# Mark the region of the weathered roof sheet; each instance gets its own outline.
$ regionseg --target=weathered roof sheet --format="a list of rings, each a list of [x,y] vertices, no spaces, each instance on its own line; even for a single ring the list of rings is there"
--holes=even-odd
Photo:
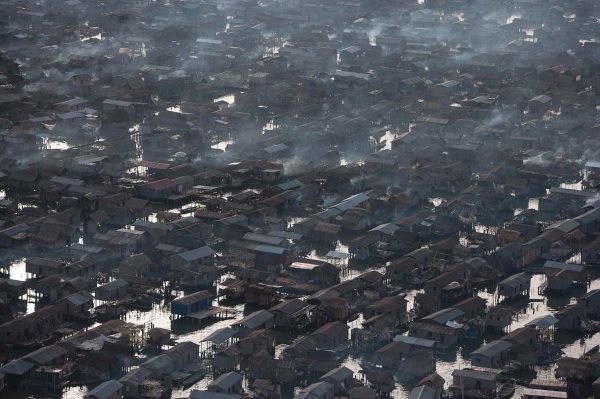
[[[272,313],[263,309],[256,311],[245,317],[235,324],[240,325],[250,329],[254,329],[260,326],[274,317]]]
[[[452,373],[453,377],[467,378],[485,381],[495,381],[497,377],[501,372],[501,370],[489,369],[484,370],[476,369],[455,369]]]
[[[187,305],[195,303],[203,300],[208,299],[213,297],[212,293],[208,292],[210,291],[199,291],[173,300],[172,303]]]
[[[242,376],[238,373],[233,371],[221,375],[221,376],[217,377],[214,381],[209,384],[209,387],[214,386],[221,388],[226,389],[236,384],[242,380]]]
[[[547,268],[560,270],[564,270],[576,272],[581,272],[584,270],[584,266],[580,265],[560,262],[549,260],[547,260],[544,264],[543,268]]]
[[[227,327],[216,330],[200,342],[212,342],[213,344],[218,345],[226,341],[237,334],[237,331],[236,331],[230,327]]]
[[[442,325],[447,323],[448,321],[452,321],[457,319],[463,316],[465,312],[459,309],[453,308],[446,308],[431,314],[422,318],[422,320],[426,320],[433,321],[437,323]]]
[[[437,390],[430,386],[426,385],[422,385],[412,389],[409,395],[409,399],[435,399],[439,396]]]
[[[23,358],[31,361],[36,364],[40,365],[44,365],[53,361],[67,354],[67,350],[61,346],[55,345],[43,347],[23,357]]]
[[[507,285],[513,287],[517,287],[520,285],[525,284],[529,284],[531,277],[529,274],[522,272],[524,273],[520,273],[510,276],[499,283],[500,284]]]
[[[75,293],[68,296],[65,299],[73,304],[73,305],[78,306],[82,305],[90,301],[93,301],[93,297],[90,293],[83,291],[81,292]]]
[[[551,398],[560,399],[565,399],[568,397],[567,392],[561,391],[548,390],[529,388],[525,388],[523,391],[523,397]]]
[[[110,380],[102,383],[87,393],[86,397],[93,397],[99,399],[107,399],[113,397],[114,394],[123,388],[123,384],[115,380]]]
[[[503,352],[511,348],[513,346],[510,342],[502,340],[494,340],[482,346],[476,350],[471,353],[471,355],[478,355],[490,357],[494,356]]]
[[[16,359],[6,364],[0,368],[0,373],[7,375],[15,375],[20,376],[24,374],[35,366],[33,363],[20,359]]]
[[[175,255],[188,262],[192,262],[212,256],[216,254],[216,253],[211,247],[207,246],[201,247]]]
[[[328,372],[322,376],[321,375],[320,380],[328,379],[332,379],[338,382],[342,382],[347,379],[351,378],[353,375],[353,371],[348,368],[343,366],[332,369]]]
[[[423,347],[428,348],[432,348],[435,346],[436,342],[433,340],[409,336],[400,335],[396,335],[393,340],[395,342],[400,342],[405,343],[411,345]]]

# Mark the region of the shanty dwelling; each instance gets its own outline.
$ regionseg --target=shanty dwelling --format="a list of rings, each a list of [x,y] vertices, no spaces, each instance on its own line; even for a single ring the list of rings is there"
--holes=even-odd
[[[212,364],[215,371],[229,371],[238,369],[241,360],[240,351],[237,346],[231,345],[217,351],[214,355]]]
[[[583,358],[576,358],[564,356],[557,361],[558,370],[557,368],[556,376],[567,380],[569,392],[573,392],[575,398],[580,396],[578,392],[582,386],[588,386],[593,380],[594,376],[592,373],[592,365],[589,358],[581,357]]]
[[[302,389],[298,394],[294,396],[294,399],[333,399],[335,395],[335,390],[333,385],[328,382],[322,381],[310,385]]]
[[[334,389],[334,393],[337,395],[345,393],[350,386],[353,378],[353,371],[343,366],[333,369],[320,377],[319,381],[327,382],[333,385]]]
[[[366,210],[361,208],[351,208],[344,212],[341,218],[341,224],[344,229],[353,232],[357,232],[367,229],[371,224],[371,217],[370,212]]]
[[[251,355],[249,364],[248,368],[249,376],[256,379],[267,379],[271,380],[274,379],[275,371],[275,367],[277,360],[269,353],[263,350],[261,350]],[[293,379],[297,378],[296,377],[294,369],[293,374],[294,374]]]
[[[464,312],[464,318],[468,320],[476,318],[477,316],[481,316],[485,314],[486,306],[486,300],[476,295],[466,299],[452,306],[453,307]]]
[[[98,259],[85,259],[70,263],[64,266],[61,274],[71,278],[79,277],[82,278],[87,278],[92,277],[96,275],[100,269],[100,264],[102,261],[102,257],[98,255]]]
[[[111,354],[103,354],[102,351],[90,351],[76,358],[76,366],[78,375],[83,379],[92,379],[102,381],[110,380],[112,375],[122,368],[119,359],[115,356]],[[94,342],[98,343],[101,338],[100,338]]]
[[[327,321],[333,321],[337,320],[342,321],[347,319],[349,314],[349,304],[346,299],[337,297],[320,297],[308,299],[312,303],[319,303],[314,313],[314,320],[323,320],[323,323]]]
[[[528,387],[523,390],[522,397],[524,399],[568,399],[568,392],[550,390],[540,389]]]
[[[319,376],[331,370],[337,366],[337,353],[331,350],[311,349],[306,351],[304,358],[296,359],[299,368],[306,370],[311,376]]]
[[[4,343],[20,345],[26,345],[38,340],[47,338],[52,333],[62,326],[62,314],[56,306],[48,306],[34,312],[19,318],[8,321],[0,326],[0,342]]]
[[[123,398],[123,384],[115,380],[110,380],[102,383],[91,390],[85,395],[85,399],[119,399]]]
[[[581,331],[581,324],[585,317],[585,307],[580,303],[576,303],[567,306],[555,313],[555,317],[559,320],[556,324],[556,330]]]
[[[600,318],[600,289],[595,289],[589,291],[584,295],[578,299],[578,303],[582,304],[585,310],[586,315],[591,318],[597,319]]]
[[[395,370],[405,356],[408,356],[408,353],[412,351],[412,345],[405,343],[406,342],[393,341],[377,349],[375,352],[376,363],[389,370]],[[435,341],[425,340],[432,343],[432,348],[435,344]],[[409,337],[415,340],[419,340],[419,338]]]
[[[317,241],[324,243],[335,243],[339,236],[342,227],[340,225],[326,222],[324,221],[319,221],[313,225],[310,234],[306,234],[306,236]]]
[[[444,325],[429,322],[415,321],[410,324],[409,329],[409,335],[416,337],[436,341],[437,348],[444,349],[454,346],[458,342],[459,334],[458,334],[460,330]]]
[[[406,312],[407,306],[407,302],[404,296],[391,296],[379,300],[367,306],[364,312],[364,316],[366,320],[382,315],[387,315],[393,317],[396,321],[396,323],[402,323],[406,322],[408,318]]]
[[[172,359],[174,370],[180,370],[193,363],[199,361],[199,347],[197,344],[187,341],[181,342],[169,349],[164,353],[167,356]]]
[[[58,345],[49,345],[41,348],[22,357],[22,359],[32,363],[37,367],[32,370],[32,380],[37,385],[48,386],[55,387],[68,377],[72,370],[72,366],[67,362],[68,350]]]
[[[579,285],[585,285],[588,280],[588,276],[584,266],[580,265],[559,262],[551,261],[545,261],[543,269],[546,279],[544,283],[545,288],[552,292],[564,292],[576,284]]]
[[[588,279],[587,273],[583,265],[572,264],[548,260],[544,263],[543,268],[544,274],[548,277],[560,271],[564,271],[568,272],[572,276],[572,280],[578,283],[587,283]]]
[[[32,371],[35,366],[33,363],[22,359],[17,359],[11,361],[0,367],[0,372],[4,377],[3,383],[7,387],[18,389],[22,389],[23,387],[31,377]]]
[[[13,248],[18,246],[27,242],[29,238],[29,233],[32,228],[28,224],[23,223],[13,226],[9,227],[0,231],[0,247],[7,248]]]
[[[140,368],[145,368],[151,372],[151,377],[156,378],[162,378],[163,376],[171,374],[174,370],[173,360],[169,356],[165,354],[161,354],[153,357],[140,364]]]
[[[142,198],[147,199],[151,201],[165,201],[168,197],[174,193],[177,187],[175,182],[170,179],[166,178],[164,179],[158,180],[147,183],[137,188],[139,196]]]
[[[426,316],[421,319],[421,321],[428,322],[440,325],[449,325],[448,322],[462,322],[465,315],[463,311],[453,307],[449,307],[438,311]]]
[[[227,394],[239,394],[242,390],[242,375],[234,371],[232,371],[221,375],[210,383],[208,386],[208,390],[213,392]]]
[[[489,327],[496,330],[502,331],[509,327],[512,323],[513,310],[509,308],[500,306],[493,306],[488,309],[486,316],[485,323],[486,327]]]
[[[430,389],[426,394],[430,396],[426,396],[424,391],[422,391],[414,397],[426,399],[424,398],[440,399],[444,391],[445,380],[437,373],[433,373],[426,376],[416,384],[415,389],[422,387],[427,387]],[[411,399],[414,399],[413,396],[410,396]],[[412,391],[410,395],[413,395]]]
[[[563,380],[537,379],[533,379],[529,384],[529,388],[540,389],[561,392],[567,392],[568,388],[568,382]]]
[[[427,340],[419,338],[403,336],[397,336],[392,343],[392,347],[388,354],[380,348],[377,352],[380,356],[377,357],[383,361],[390,361],[390,370],[396,370],[406,375],[415,377],[425,375],[433,371],[435,367],[435,362],[433,354],[433,348],[435,345],[435,341]]]
[[[273,271],[281,270],[283,265],[287,263],[288,249],[282,247],[262,244],[264,245],[257,245],[253,247],[254,259],[254,266],[262,270]]]
[[[145,279],[149,278],[151,274],[156,268],[154,262],[145,254],[136,254],[129,257],[122,262],[119,266],[119,276],[127,281],[127,277],[132,277],[136,278]]]
[[[385,223],[377,226],[367,232],[367,235],[377,240],[378,241],[387,243],[397,248],[402,241],[400,237],[400,228],[397,224],[391,223]]]
[[[472,366],[494,368],[498,368],[504,365],[508,361],[510,350],[512,346],[510,342],[502,340],[495,340],[483,345],[479,348],[471,353],[471,362]]]
[[[171,330],[163,328],[156,327],[152,328],[148,331],[148,339],[149,343],[158,347],[165,345],[170,342],[171,338]]]
[[[600,237],[597,237],[596,239],[584,247],[581,251],[581,260],[587,264],[600,264]]]
[[[115,279],[115,280],[97,287],[95,290],[95,298],[100,300],[107,301],[112,301],[116,300],[121,299],[127,295],[129,291],[129,283],[122,279]]]
[[[269,329],[273,327],[274,323],[274,315],[270,312],[262,309],[257,311],[250,314],[232,325],[233,328],[237,330],[239,337],[243,337],[249,334],[254,331],[265,329]]]
[[[409,395],[409,399],[440,399],[440,394],[436,390],[436,389],[430,386],[426,385],[421,385],[413,388]]]
[[[579,223],[579,229],[585,233],[591,233],[600,230],[600,208],[594,208],[574,218],[575,221]]]
[[[413,354],[418,354],[427,352],[431,352],[435,349],[436,343],[435,341],[429,339],[412,337],[407,335],[396,335],[391,343],[395,343],[394,350],[399,351],[400,358]]]
[[[90,293],[83,291],[68,296],[58,301],[56,305],[60,312],[64,315],[70,317],[85,317],[88,315],[88,311],[94,307],[94,298]]]
[[[508,342],[512,344],[509,355],[511,359],[517,361],[524,366],[528,367],[538,362],[542,352],[542,347],[539,341],[537,328],[534,326],[526,326],[514,330],[502,337],[501,340]]]
[[[375,399],[378,397],[375,389],[364,386],[356,386],[348,390],[348,395],[350,399]]]
[[[299,299],[290,299],[272,307],[269,311],[274,315],[274,326],[288,328],[297,326],[308,321],[310,317],[309,313],[310,313],[311,306],[307,303]]]
[[[509,277],[498,283],[497,293],[499,297],[504,298],[514,298],[523,295],[528,295],[530,287],[531,280],[531,276],[527,273],[519,273]]]
[[[141,388],[144,381],[152,377],[152,372],[148,369],[141,367],[139,367],[130,371],[118,380],[124,385],[124,397],[129,398],[137,398],[141,396],[142,392]]]
[[[323,262],[319,263],[307,260],[301,262],[297,261],[292,263],[287,267],[287,271],[293,276],[303,281],[309,282],[309,283],[323,287],[327,287],[339,283],[339,269],[329,263]]]
[[[184,268],[192,268],[197,267],[204,264],[211,264],[214,260],[216,253],[211,247],[207,246],[203,246],[198,248],[175,255],[171,258],[172,262],[172,266],[177,269]]]
[[[203,265],[199,265],[181,268],[173,267],[171,270],[179,272],[176,280],[179,285],[183,288],[190,291],[200,289],[213,290],[215,282],[218,280],[220,273],[219,268],[212,264],[205,264]]]
[[[574,284],[572,276],[567,270],[560,270],[556,272],[551,273],[547,276],[546,285],[546,290],[549,295],[552,292],[563,292],[569,290]]]
[[[317,348],[316,340],[310,336],[301,336],[293,341],[293,342],[283,349],[281,356],[284,360],[292,360],[296,361],[306,357],[308,352]]]
[[[345,322],[335,321],[326,324],[313,332],[310,336],[316,340],[318,349],[333,350],[343,345],[345,345],[348,341],[348,331],[349,327]]]
[[[208,308],[212,305],[213,294],[207,291],[200,291],[195,293],[178,298],[171,302],[171,314],[178,316],[188,316],[192,314]]]
[[[26,259],[26,272],[30,275],[36,277],[45,277],[54,274],[60,274],[62,269],[66,263],[55,260],[43,258],[31,257]]]
[[[267,379],[256,379],[251,386],[254,391],[263,398],[268,399],[277,399],[281,397],[281,393],[280,386]]]
[[[424,287],[424,293],[417,294],[416,299],[418,307],[419,314],[426,314],[435,312],[443,308],[442,304],[450,304],[458,302],[463,299],[470,296],[470,289],[471,267],[468,263],[462,263],[455,266],[453,269],[439,275],[425,282]]]
[[[406,257],[406,256],[392,262],[386,266],[386,274],[385,272],[386,279],[388,279],[393,283],[401,283],[406,281],[407,277],[413,275],[414,270],[418,268],[419,264],[416,260],[410,257]]]
[[[273,305],[273,303],[277,302],[275,290],[269,286],[257,284],[250,284],[245,287],[243,295],[244,295],[244,303],[251,304],[268,307]]]
[[[262,330],[255,330],[240,338],[238,344],[241,354],[245,356],[250,356],[261,351],[265,351],[270,354],[274,353],[275,347],[275,337],[271,331],[267,329]]]
[[[4,298],[10,302],[16,300],[27,293],[26,283],[23,281],[5,278],[0,278],[0,297],[2,294]],[[50,300],[56,300],[57,296]]]
[[[131,102],[118,100],[114,99],[106,99],[102,102],[103,106],[103,110],[106,111],[123,110],[129,114],[133,114],[135,111],[135,104]]]
[[[455,369],[452,374],[453,382],[450,389],[458,395],[467,398],[473,398],[488,397],[494,397],[496,393],[498,376],[502,370],[489,369],[485,370],[471,369]]]

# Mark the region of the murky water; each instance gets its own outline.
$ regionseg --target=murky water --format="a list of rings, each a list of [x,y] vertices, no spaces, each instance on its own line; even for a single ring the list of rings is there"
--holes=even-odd
[[[179,332],[170,319],[169,306],[162,301],[153,305],[150,311],[130,310],[124,316],[124,320],[138,325],[142,325],[146,328],[159,327],[175,330],[173,335],[176,342],[190,341],[199,344],[203,339],[216,330],[230,325],[244,316],[244,304],[226,307],[235,313],[230,318],[206,324],[197,329]],[[509,331],[524,326],[534,318],[555,312],[561,308],[575,301],[575,296],[568,296],[550,299],[537,291],[545,279],[544,274],[537,274],[532,277],[529,298],[522,301],[519,306],[515,305],[518,310]],[[444,378],[448,385],[452,379],[451,374],[457,368],[470,366],[469,354],[480,345],[481,341],[466,341],[449,354],[437,354],[436,372]],[[600,344],[600,332],[580,342],[580,337],[557,333],[557,341],[561,346],[565,355],[578,357],[594,346]],[[363,378],[363,366],[368,359],[351,355],[341,359],[341,364],[353,370],[358,378]],[[21,258],[10,263],[10,278],[24,281],[27,276],[25,270],[25,259]],[[392,393],[393,398],[406,398],[415,381],[405,381],[398,376],[397,387]],[[208,375],[186,390],[173,390],[173,397],[187,397],[192,389],[204,389],[212,379],[212,375]],[[78,399],[83,397],[87,391],[87,387],[69,387],[64,389],[62,399]],[[554,378],[555,365],[549,366],[538,366],[533,369],[539,378]],[[488,305],[498,304],[499,299],[494,292],[482,290],[477,294],[488,301]],[[349,279],[365,271],[348,268],[341,274],[343,280]],[[410,290],[406,292],[409,312],[413,307],[415,295],[421,290]],[[364,320],[360,317],[348,323],[350,328],[359,328]],[[338,251],[347,251],[347,246],[339,241],[334,248]],[[594,279],[588,289],[600,288],[600,279]],[[27,312],[33,311],[35,304],[29,299]],[[313,252],[312,257],[321,258],[323,257]],[[286,346],[278,345],[278,353]],[[368,269],[383,272],[382,268]],[[581,296],[580,292],[572,295]]]

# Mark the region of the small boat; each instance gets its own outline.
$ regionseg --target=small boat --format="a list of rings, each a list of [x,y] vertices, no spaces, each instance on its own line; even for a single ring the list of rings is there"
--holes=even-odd
[[[515,390],[515,386],[516,384],[514,379],[505,382],[500,385],[497,391],[497,397],[501,399],[507,399],[511,398],[514,394]]]

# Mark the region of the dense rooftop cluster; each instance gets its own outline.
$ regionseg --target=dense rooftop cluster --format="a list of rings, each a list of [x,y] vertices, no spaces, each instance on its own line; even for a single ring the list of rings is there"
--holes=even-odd
[[[600,118],[600,3],[594,0],[107,0],[1,0],[0,9],[0,391],[6,398],[147,398],[232,399],[526,398],[600,398]]]

